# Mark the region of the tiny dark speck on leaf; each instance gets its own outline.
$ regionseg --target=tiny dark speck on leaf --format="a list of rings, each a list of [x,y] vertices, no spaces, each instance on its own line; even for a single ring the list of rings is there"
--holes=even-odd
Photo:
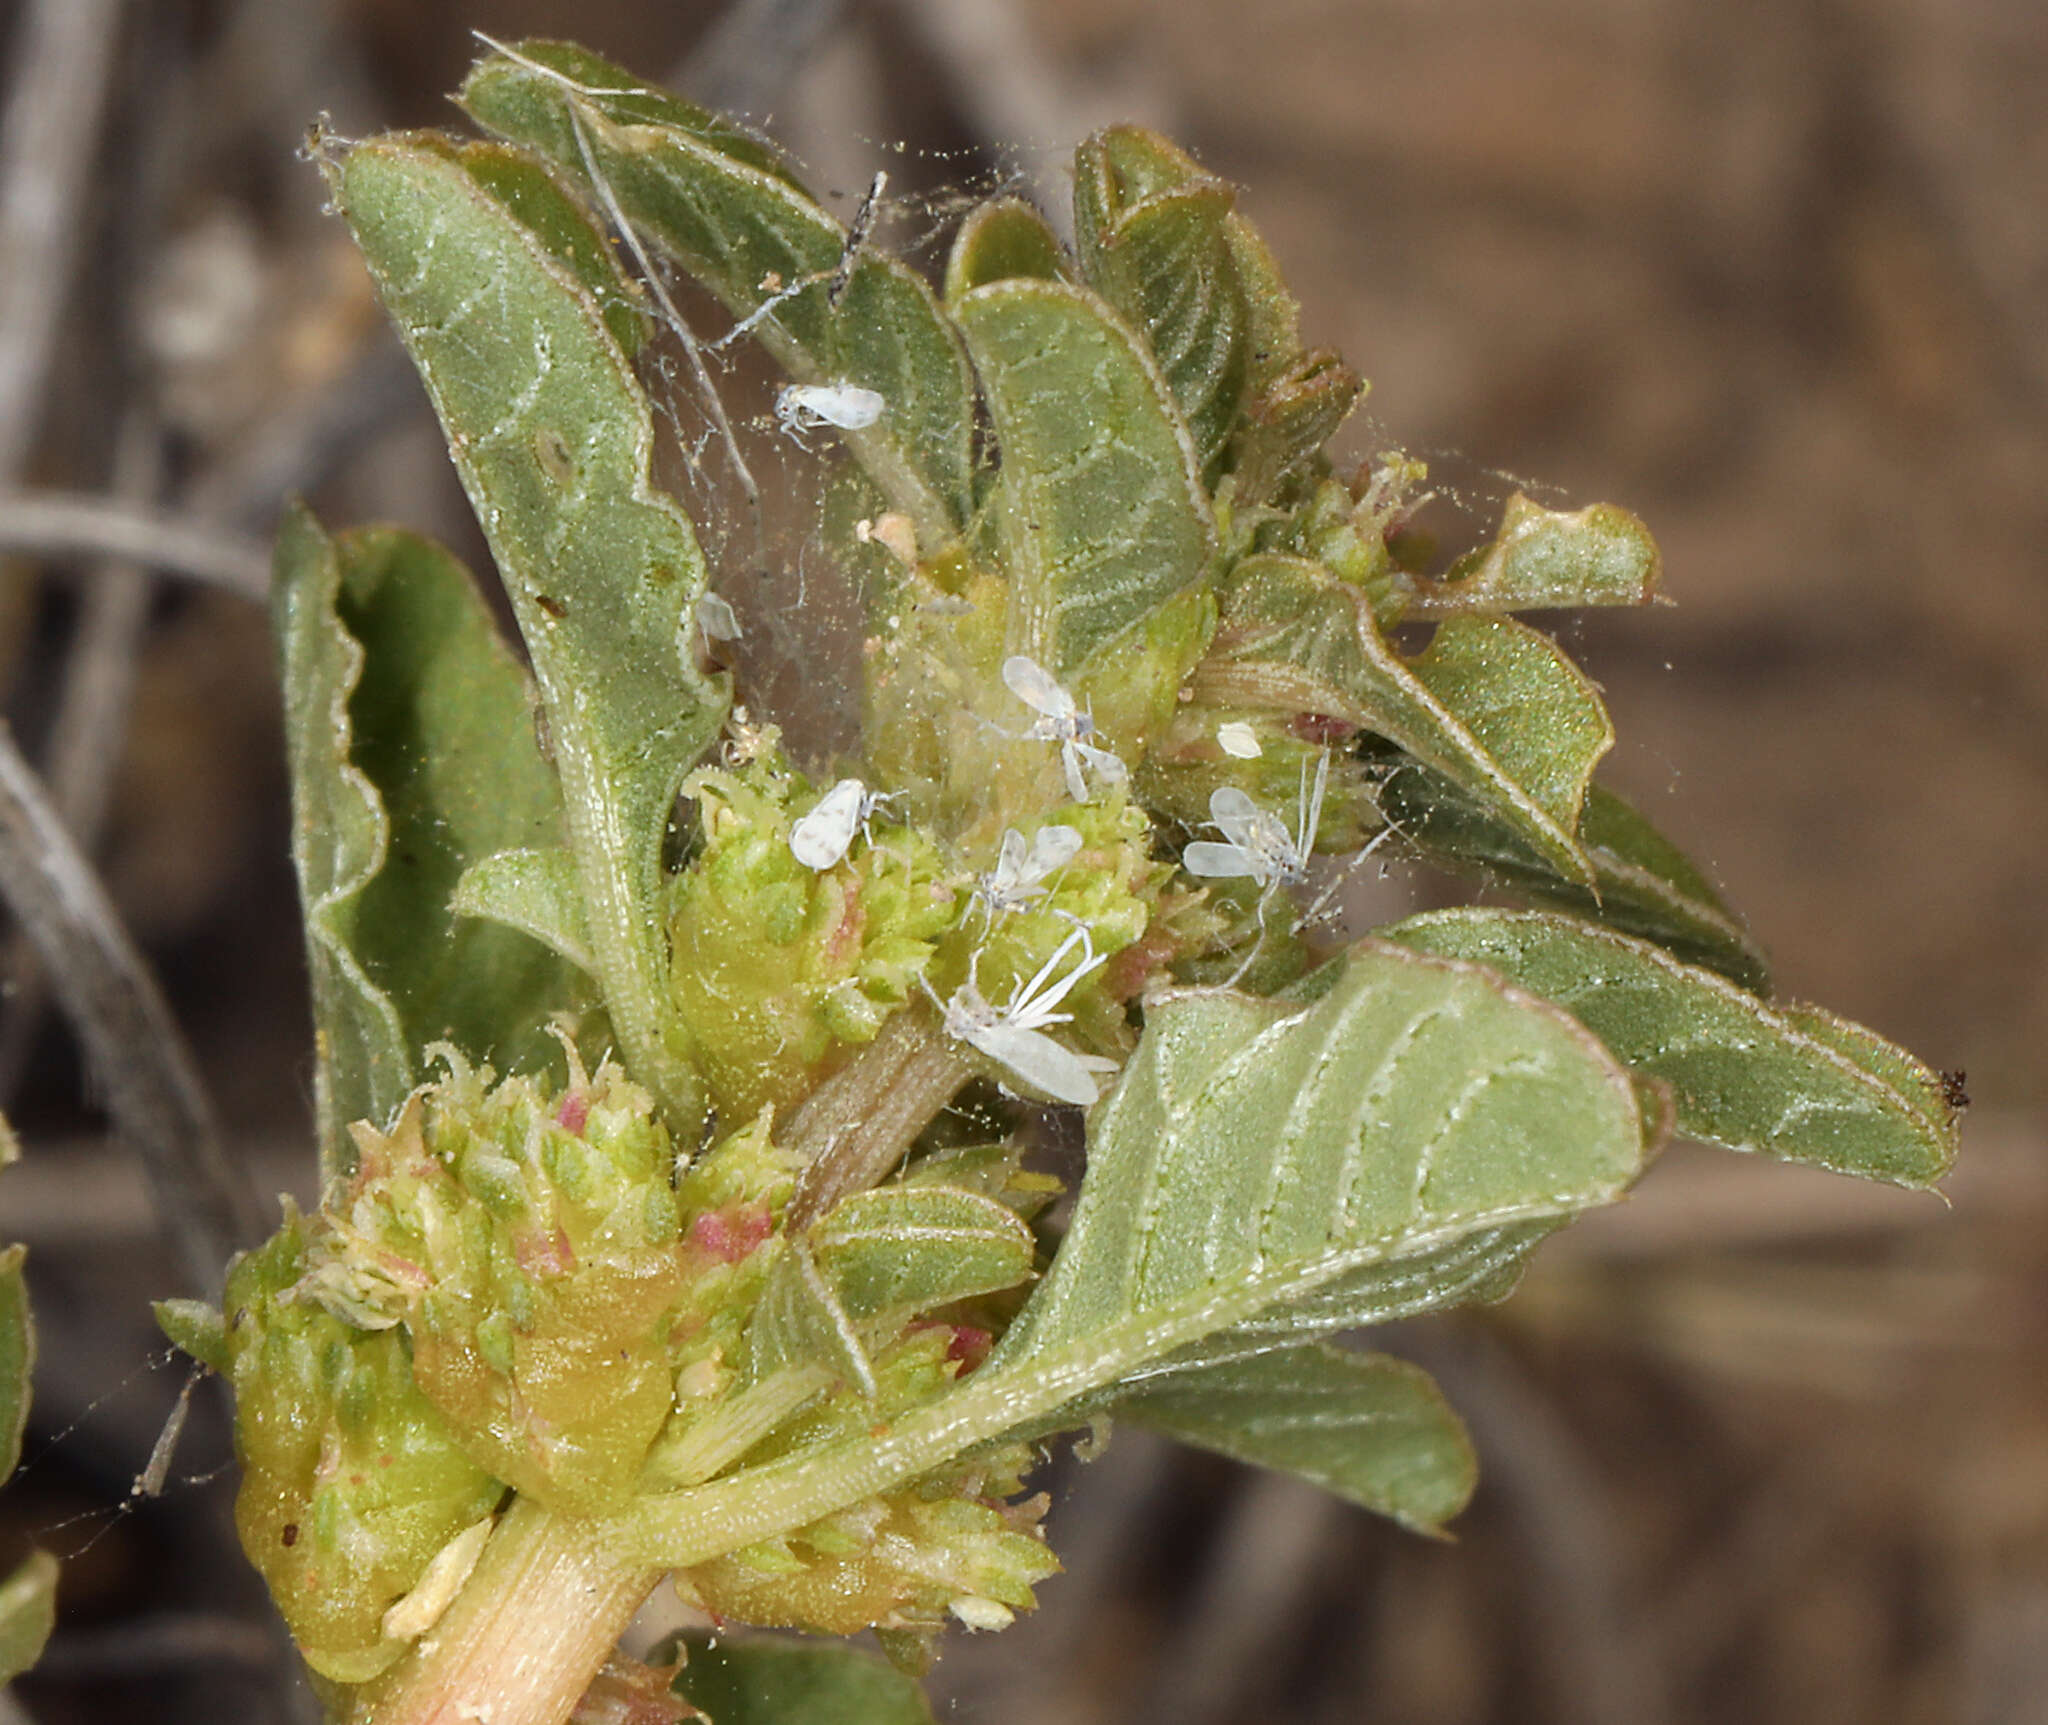
[[[1970,1106],[1970,1098],[1965,1087],[1966,1071],[1962,1068],[1943,1071],[1938,1075],[1944,1100],[1950,1111],[1960,1111]]]
[[[285,1524],[281,1532],[281,1541],[284,1546],[289,1547],[295,1545],[299,1532],[298,1524]]]
[[[549,595],[536,592],[533,597],[536,605],[553,620],[559,621],[566,617],[568,610],[566,603]]]
[[[655,563],[648,568],[648,581],[659,587],[665,587],[675,580],[676,571],[665,563]]]

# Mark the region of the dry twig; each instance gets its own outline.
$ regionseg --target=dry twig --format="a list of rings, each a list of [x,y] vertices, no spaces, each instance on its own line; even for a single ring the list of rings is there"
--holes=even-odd
[[[126,934],[96,877],[72,841],[10,735],[0,729],[0,889],[35,946],[100,1082],[116,1127],[141,1156],[151,1179],[162,1225],[171,1237],[189,1286],[217,1298],[228,1257],[260,1239],[264,1231],[252,1196],[222,1152],[214,1119],[185,1042],[142,958]]]
[[[119,560],[208,583],[261,603],[268,601],[270,555],[262,545],[235,533],[144,507],[96,495],[50,492],[0,492],[0,551]]]

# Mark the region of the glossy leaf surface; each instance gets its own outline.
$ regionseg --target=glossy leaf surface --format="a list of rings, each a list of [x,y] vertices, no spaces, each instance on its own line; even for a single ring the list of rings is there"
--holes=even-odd
[[[1683,964],[1660,948],[1559,915],[1458,909],[1411,918],[1381,932],[1415,949],[1493,966],[1515,983],[1571,1012],[1633,1068],[1672,1085],[1680,1133],[1704,1141],[1908,1186],[1929,1186],[1948,1170],[1956,1148],[1955,1123],[1940,1101],[1939,1080],[1908,1055],[1864,1029],[1803,1008],[1775,1009],[1712,972]]]

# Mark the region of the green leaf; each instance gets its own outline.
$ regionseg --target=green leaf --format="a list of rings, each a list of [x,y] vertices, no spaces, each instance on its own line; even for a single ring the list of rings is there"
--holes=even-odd
[[[1564,877],[1590,887],[1594,868],[1576,843],[1577,797],[1612,733],[1590,684],[1547,639],[1516,624],[1461,623],[1439,653],[1410,667],[1382,636],[1362,595],[1314,561],[1282,554],[1258,554],[1237,564],[1213,651],[1196,674],[1196,695],[1222,706],[1325,715],[1382,735],[1465,790]],[[1515,767],[1537,782],[1524,785]]]
[[[1241,214],[1233,212],[1224,229],[1247,306],[1248,390],[1226,460],[1235,482],[1235,498],[1239,506],[1264,503],[1310,465],[1365,392],[1364,381],[1331,349],[1304,350],[1299,334],[1299,305],[1287,288],[1276,260],[1256,228]]]
[[[1590,787],[1580,819],[1578,841],[1596,871],[1593,889],[1563,877],[1512,830],[1438,774],[1412,766],[1387,776],[1378,795],[1382,811],[1402,836],[1444,864],[1481,871],[1516,892],[1665,947],[1681,960],[1720,972],[1754,994],[1768,994],[1768,963],[1745,929],[1692,862],[1622,798],[1597,783]]]
[[[17,1243],[0,1251],[0,1481],[11,1475],[18,1461],[30,1409],[36,1342],[24,1272],[26,1247]]]
[[[1116,1403],[1116,1413],[1180,1440],[1252,1464],[1289,1471],[1347,1500],[1420,1531],[1435,1532],[1467,1505],[1477,1481],[1477,1460],[1464,1427],[1426,1371],[1391,1357],[1318,1344],[1193,1373]]]
[[[1009,647],[1034,659],[1063,683],[1077,683],[1111,659],[1148,619],[1207,580],[1216,535],[1193,447],[1158,368],[1133,334],[1097,296],[1066,283],[1012,279],[976,289],[961,298],[955,312],[984,385],[1001,456],[1001,530],[1012,586]]]
[[[1315,456],[1343,424],[1365,391],[1364,381],[1333,350],[1319,349],[1302,355],[1292,366],[1246,398],[1241,410],[1226,461],[1235,482],[1235,499],[1241,506],[1262,503],[1281,490],[1295,475],[1310,467]]]
[[[899,1319],[951,1302],[1015,1286],[1032,1274],[1036,1247],[1030,1230],[1014,1211],[993,1197],[941,1185],[894,1184],[843,1198],[812,1230],[810,1241],[820,1268],[852,1316],[863,1323]]]
[[[1939,1080],[1910,1057],[1864,1029],[1805,1008],[1779,1009],[1765,1004],[1713,972],[1681,963],[1658,947],[1549,913],[1457,909],[1410,918],[1381,933],[1419,950],[1492,966],[1518,985],[1570,1011],[1629,1065],[1673,1087],[1679,1132],[1695,1139],[1908,1186],[1929,1186],[1949,1169],[1956,1149],[1956,1124],[1940,1101]]]
[[[0,1587],[0,1685],[4,1685],[32,1667],[38,1659],[54,1627],[58,1565],[56,1559],[43,1551],[33,1552]]]
[[[837,1380],[851,1385],[872,1401],[878,1391],[872,1365],[849,1313],[804,1241],[785,1238],[779,1245],[749,1328],[749,1377],[758,1384],[786,1371],[816,1372],[822,1381]]]
[[[1202,170],[1194,160],[1158,134],[1136,126],[1118,126],[1096,135],[1079,147],[1075,165],[1075,223],[1078,252],[1086,281],[1145,338],[1174,395],[1205,474],[1212,468],[1233,428],[1248,380],[1250,315],[1229,232],[1236,188]]]
[[[681,779],[721,725],[729,694],[692,663],[695,608],[707,574],[687,517],[649,478],[654,432],[646,398],[589,292],[517,219],[437,150],[398,137],[357,146],[337,171],[336,194],[383,299],[424,379],[528,643],[563,791],[569,838],[581,875],[591,953],[628,1066],[678,1122],[699,1117],[702,1091],[667,1005],[667,961],[659,906],[662,845]]]
[[[1167,996],[1149,1010],[1144,1038],[1115,1093],[1092,1122],[1090,1167],[1070,1231],[1045,1281],[990,1363],[1004,1368],[1076,1343],[1109,1352],[1125,1328],[1162,1329],[1178,1310],[1200,1311],[1201,1337],[1257,1320],[1323,1289],[1346,1272],[1434,1251],[1479,1230],[1568,1215],[1618,1196],[1642,1166],[1644,1128],[1627,1074],[1574,1022],[1467,966],[1412,968],[1370,941],[1338,963],[1328,992],[1304,1010],[1210,991]]]
[[[231,1369],[231,1355],[224,1316],[220,1311],[202,1301],[186,1299],[167,1299],[152,1302],[152,1312],[160,1330],[171,1343],[194,1360],[223,1375]]]
[[[918,1682],[868,1653],[830,1642],[692,1636],[687,1641],[687,1662],[672,1688],[718,1725],[933,1725],[933,1718]]]
[[[361,895],[385,864],[390,833],[376,788],[352,759],[349,703],[364,671],[364,648],[338,621],[341,558],[308,509],[294,503],[282,520],[274,564],[272,608],[279,652],[293,827],[292,850],[303,910],[316,1033],[314,1084],[316,1121],[323,1178],[332,1179],[348,1171],[355,1153],[345,1128],[358,1118],[388,1124],[414,1084],[413,1062],[399,1011],[356,953],[355,927]]]
[[[1661,572],[1659,552],[1645,525],[1631,512],[1610,504],[1596,504],[1574,511],[1549,511],[1518,492],[1508,500],[1497,535],[1489,544],[1461,559],[1442,580],[1415,579],[1407,615],[1422,617],[1600,605],[1644,605],[1656,598]]]
[[[643,290],[623,275],[606,237],[551,173],[528,152],[498,144],[478,142],[462,146],[456,156],[473,178],[532,231],[551,254],[581,281],[601,308],[607,328],[628,356],[637,355],[649,332]]]
[[[445,1039],[504,1073],[552,1065],[560,1052],[546,1028],[553,1017],[579,1002],[583,977],[524,933],[462,917],[450,901],[471,862],[509,848],[561,844],[564,824],[560,786],[536,741],[532,689],[468,569],[441,547],[397,529],[368,529],[340,537],[339,621],[365,649],[362,673],[349,702],[350,758],[377,790],[389,826],[385,864],[356,899],[352,933],[355,956],[396,1008],[406,1032],[414,1083],[425,1073],[427,1045]]]
[[[1408,662],[1407,670],[1463,727],[1560,832],[1575,833],[1592,771],[1614,742],[1613,726],[1592,683],[1549,637],[1512,619],[1457,617],[1440,624],[1423,654]]]
[[[448,900],[470,859],[508,845],[560,839],[560,790],[534,742],[530,688],[468,572],[446,550],[397,529],[367,529],[330,542],[301,507],[286,521],[274,587],[293,775],[297,855],[317,994],[322,1165],[336,1171],[353,1158],[345,1127],[358,1118],[383,1126],[424,1072],[426,1045],[444,1037],[506,1070],[551,1062],[557,1051],[542,1027],[576,1001],[577,976],[528,938],[493,925],[458,922]]]
[[[602,208],[611,205],[654,247],[674,260],[741,319],[776,304],[752,329],[763,345],[799,383],[848,383],[878,391],[889,405],[876,425],[840,434],[895,507],[910,517],[930,550],[955,537],[971,510],[973,399],[964,355],[927,284],[897,259],[862,250],[833,300],[847,234],[768,149],[704,111],[645,85],[595,55],[556,43],[527,42],[484,59],[471,73],[459,100],[481,125],[537,150],[566,175],[590,184]]]
[[[1011,278],[1061,279],[1066,274],[1066,259],[1057,237],[1034,206],[1018,197],[1000,197],[979,204],[963,222],[953,241],[944,278],[944,298],[949,306],[976,287]]]
[[[580,889],[580,875],[575,856],[566,849],[514,849],[483,856],[466,868],[449,903],[458,915],[488,919],[522,931],[587,973],[595,970]]]
[[[1580,1023],[1482,969],[1367,941],[1331,965],[1322,997],[1305,1006],[1208,990],[1154,997],[1139,1048],[1091,1121],[1089,1166],[1072,1224],[1051,1269],[992,1356],[951,1391],[895,1420],[885,1434],[821,1445],[687,1491],[644,1498],[616,1535],[630,1548],[681,1567],[834,1510],[1003,1434],[1048,1429],[1117,1384],[1301,1341],[1357,1321],[1362,1308],[1391,1317],[1496,1290],[1541,1233],[1623,1192],[1650,1149],[1632,1077]]]

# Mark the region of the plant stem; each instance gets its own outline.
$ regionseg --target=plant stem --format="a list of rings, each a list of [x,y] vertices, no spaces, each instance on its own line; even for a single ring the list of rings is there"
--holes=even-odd
[[[558,1725],[567,1718],[663,1571],[608,1547],[592,1523],[557,1515],[523,1496],[516,1500],[492,1536],[473,1575],[435,1628],[369,1699],[362,1717],[379,1725]]]
[[[919,1132],[937,1115],[972,1073],[926,1010],[915,1005],[894,1015],[861,1054],[822,1083],[794,1116],[784,1147],[801,1156],[806,1164],[788,1224],[793,1233],[809,1225],[846,1194],[876,1185],[897,1165]]]

